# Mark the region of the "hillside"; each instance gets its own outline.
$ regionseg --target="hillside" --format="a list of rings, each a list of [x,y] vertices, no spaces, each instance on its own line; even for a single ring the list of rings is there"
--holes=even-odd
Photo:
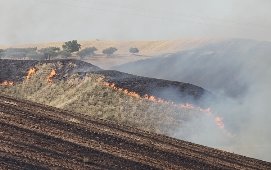
[[[235,134],[235,141],[228,141],[232,151],[271,161],[271,140],[270,125],[271,117],[270,112],[271,108],[270,103],[271,69],[270,71],[271,59],[271,42],[241,39],[231,39],[229,40],[207,44],[201,47],[192,49],[161,57],[131,63],[116,67],[113,69],[133,74],[150,77],[165,79],[173,81],[180,81],[198,85],[203,88],[209,90],[213,93],[218,96],[215,100],[211,99],[208,100],[213,108],[219,113],[227,125],[228,130]],[[204,142],[207,139],[204,137],[193,139],[192,137],[191,141],[197,142],[201,139],[205,145],[209,145],[212,141]],[[225,139],[222,138],[218,145],[224,145]]]
[[[252,74],[253,78],[248,76],[246,73],[250,71],[254,72],[260,69],[263,73],[267,63],[270,63],[271,46],[271,42],[265,42],[241,39],[231,39],[218,42],[207,43],[207,44],[203,46],[164,56],[142,60],[118,66],[111,68],[121,71],[133,74],[150,77],[165,79],[173,81],[180,81],[198,85],[215,93],[224,93],[229,96],[234,97],[243,95],[248,88],[249,84],[255,80],[253,72]],[[264,64],[264,68],[260,67]],[[166,67],[166,69],[160,69]]]
[[[1,127],[0,148],[0,160],[1,168],[10,169],[97,169],[204,169],[271,169],[271,163],[238,155],[183,141],[152,133],[147,132],[110,122],[91,118],[83,114],[75,113],[23,100],[13,99],[9,97],[0,96],[0,111],[1,115],[0,120]]]
[[[177,40],[168,40],[146,41],[125,41],[103,40],[81,41],[77,41],[82,45],[82,49],[87,47],[91,47],[94,46],[98,49],[97,53],[102,53],[102,50],[110,46],[115,47],[118,49],[118,53],[122,55],[129,55],[129,48],[132,47],[137,47],[142,55],[151,56],[166,53],[171,53],[179,51],[183,49],[185,49],[197,46],[214,40],[208,39],[179,39]],[[0,46],[0,48],[7,48],[11,47],[16,48],[21,48],[36,47],[39,49],[53,46],[54,47],[60,47],[65,43],[63,42],[51,42],[49,43],[25,44],[20,45],[6,46]]]
[[[82,45],[82,49],[93,46],[98,48],[97,55],[85,60],[86,61],[93,64],[108,70],[110,67],[130,62],[148,58],[159,55],[172,53],[183,50],[188,49],[195,47],[200,46],[208,42],[217,41],[210,39],[178,39],[180,40],[175,40],[141,41],[114,41],[104,40],[82,41],[78,41]],[[47,43],[27,44],[11,46],[14,48],[23,48],[36,47],[39,49],[49,47],[61,47],[65,42],[50,42],[52,43]],[[102,54],[102,50],[109,47],[116,47],[118,50],[114,56],[108,57]],[[128,50],[132,47],[137,47],[140,51],[138,55],[131,55]],[[0,46],[0,49],[7,48],[9,46]]]
[[[0,92],[7,95],[29,100],[48,105],[90,115],[97,118],[101,118],[141,128],[147,130],[165,134],[169,134],[176,128],[182,127],[182,122],[187,121],[197,115],[202,113],[199,108],[192,108],[185,105],[193,101],[195,105],[201,98],[205,92],[202,88],[189,84],[179,82],[175,82],[136,76],[115,71],[106,71],[88,63],[76,60],[62,60],[40,61],[28,60],[24,61],[20,60],[0,60],[1,71],[0,84]],[[175,89],[174,95],[165,95],[166,89]],[[166,101],[170,100],[176,103],[176,105]]]

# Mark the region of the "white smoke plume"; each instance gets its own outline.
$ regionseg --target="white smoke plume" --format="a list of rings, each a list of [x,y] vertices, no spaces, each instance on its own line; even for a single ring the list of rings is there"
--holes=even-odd
[[[203,103],[210,106],[215,114],[222,117],[225,125],[224,131],[214,128],[209,118],[203,117],[194,118],[188,122],[177,131],[172,136],[198,143],[222,149],[233,152],[242,154],[269,161],[271,161],[271,123],[271,104],[270,106],[271,86],[271,43],[250,40],[234,39],[211,44],[187,51],[180,52],[167,57],[156,58],[124,65],[117,68],[118,70],[139,75],[180,81],[189,83],[200,86],[212,92],[217,97],[206,97]],[[173,91],[169,91],[170,96]]]

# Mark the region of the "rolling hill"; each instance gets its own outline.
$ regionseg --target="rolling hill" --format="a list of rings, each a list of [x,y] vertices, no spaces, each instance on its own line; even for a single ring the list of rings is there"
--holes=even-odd
[[[176,52],[182,50],[189,49],[195,47],[200,46],[208,42],[216,41],[218,40],[206,39],[180,39],[176,40],[168,40],[146,41],[115,41],[103,40],[81,41],[78,42],[82,45],[82,49],[93,46],[98,48],[97,55],[84,60],[88,62],[98,66],[104,69],[109,69],[110,67],[134,61],[145,59],[163,54],[168,54]],[[52,42],[50,43],[24,44],[20,45],[8,46],[0,46],[0,49],[8,48],[12,47],[13,48],[25,48],[36,47],[39,49],[49,47],[61,47],[65,42]],[[116,47],[118,50],[114,56],[108,57],[102,54],[102,50],[109,47]],[[133,55],[128,52],[131,47],[137,47],[140,51],[138,55]]]
[[[210,43],[200,47],[157,58],[148,59],[127,64],[112,68],[120,71],[143,76],[166,79],[173,81],[180,81],[198,85],[212,92],[218,97],[215,99],[209,99],[207,100],[211,105],[221,116],[227,125],[228,130],[235,135],[235,140],[229,142],[231,150],[240,153],[267,160],[271,160],[271,148],[269,144],[271,141],[271,133],[266,129],[270,129],[270,125],[271,117],[270,112],[271,108],[270,103],[271,69],[270,71],[271,59],[271,42],[265,41],[260,41],[241,39],[231,39],[218,42]],[[206,138],[196,137],[189,141],[200,142],[209,145],[212,141],[205,142]],[[195,122],[195,126],[202,122]],[[223,146],[223,137],[221,140]]]
[[[255,76],[259,76],[257,66],[263,73],[265,68],[271,61],[269,55],[271,55],[271,42],[265,42],[241,39],[231,39],[229,40],[225,40],[218,42],[208,43],[200,47],[188,50],[186,50],[172,54],[155,58],[146,59],[118,66],[111,68],[121,71],[133,74],[150,77],[165,79],[173,81],[180,81],[198,85],[215,93],[223,93],[229,96],[234,97],[241,96],[245,93],[249,86],[248,84],[255,80]],[[250,70],[253,74],[247,74]],[[262,64],[264,68],[261,67]]]
[[[91,64],[82,61],[72,60],[48,60],[44,61],[24,60],[0,60],[1,71],[0,80],[0,92],[7,95],[29,100],[44,104],[93,116],[97,118],[101,118],[141,128],[145,130],[153,131],[165,134],[169,134],[186,120],[192,119],[191,113],[195,116],[202,113],[198,107],[194,109],[186,106],[186,103],[197,104],[201,99],[205,93],[210,94],[202,88],[191,84],[137,76],[116,71],[110,70],[103,70]],[[170,94],[166,91],[175,92]]]

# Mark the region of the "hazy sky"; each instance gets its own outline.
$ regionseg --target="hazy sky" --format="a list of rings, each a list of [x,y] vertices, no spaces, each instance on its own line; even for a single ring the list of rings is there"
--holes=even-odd
[[[245,38],[265,40],[271,40],[271,0],[0,0],[0,44],[11,44],[35,42],[60,41],[75,39],[81,40],[98,39],[127,40],[141,40],[174,39],[192,37],[210,37]]]

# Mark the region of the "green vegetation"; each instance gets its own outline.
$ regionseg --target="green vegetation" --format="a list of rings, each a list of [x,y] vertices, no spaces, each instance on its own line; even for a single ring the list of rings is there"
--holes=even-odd
[[[65,59],[71,57],[77,57],[81,59],[86,59],[87,57],[91,57],[97,54],[94,53],[99,50],[94,46],[85,48],[81,50],[80,51],[81,45],[76,41],[78,40],[73,40],[71,41],[65,42],[62,46],[62,50],[58,47],[49,47],[38,49],[36,48],[38,47],[26,48],[16,48],[0,49],[0,56],[1,58],[14,59],[21,59],[40,60],[61,59]],[[118,49],[114,47],[110,47],[105,49],[104,50],[103,48],[102,53],[108,56],[112,56]],[[135,54],[139,53],[139,49],[132,46],[129,50],[130,53]]]
[[[82,45],[78,44],[77,40],[74,40],[66,42],[62,45],[63,50],[68,52],[71,53],[76,52],[80,50],[81,46]]]
[[[37,48],[35,47],[33,48],[8,48],[4,50],[1,50],[1,55],[3,58],[6,57],[14,58],[19,59],[23,59],[32,58],[33,56],[40,57],[37,51]]]
[[[107,48],[102,51],[104,55],[105,54],[108,56],[114,55],[112,54],[117,51],[117,48],[113,47],[108,47],[110,48]]]
[[[139,53],[139,49],[137,48],[131,47],[129,50],[130,53],[134,54]]]
[[[43,48],[39,50],[38,51],[36,47],[32,48],[10,48],[0,51],[0,56],[2,56],[2,58],[20,59],[24,59],[41,60],[49,59],[51,58],[59,56],[60,48],[56,47],[53,47]]]
[[[50,47],[46,48],[43,48],[38,51],[44,55],[44,59],[49,59],[49,61],[52,57],[56,57],[60,51],[60,48],[56,47]]]
[[[86,48],[82,50],[77,53],[80,57],[82,59],[86,57],[94,56],[95,55],[95,51],[99,50],[95,47],[88,47],[90,48]]]

